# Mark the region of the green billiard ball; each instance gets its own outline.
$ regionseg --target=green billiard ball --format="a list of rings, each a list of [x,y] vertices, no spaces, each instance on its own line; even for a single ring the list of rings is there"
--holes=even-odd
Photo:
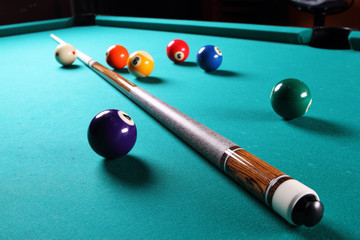
[[[289,120],[300,117],[307,112],[312,102],[311,92],[305,83],[297,79],[292,78],[288,78],[283,80],[276,84],[272,90],[270,97],[271,104],[275,112],[281,116],[285,119]]]

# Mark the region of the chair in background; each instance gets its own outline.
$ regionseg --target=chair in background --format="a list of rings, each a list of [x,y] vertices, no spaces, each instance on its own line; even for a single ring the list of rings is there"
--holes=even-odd
[[[311,46],[320,48],[337,49],[349,49],[350,47],[348,39],[351,29],[344,27],[325,27],[325,19],[327,15],[336,14],[343,12],[349,9],[353,4],[355,0],[344,1],[346,0],[290,0],[291,5],[295,6],[296,8],[300,10],[314,15],[314,24],[313,33],[310,44]]]

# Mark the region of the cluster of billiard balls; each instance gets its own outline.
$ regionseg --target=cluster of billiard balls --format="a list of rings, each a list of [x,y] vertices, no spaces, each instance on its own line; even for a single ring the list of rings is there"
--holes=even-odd
[[[126,48],[120,45],[111,45],[107,50],[105,56],[106,61],[108,65],[115,69],[121,69],[127,66],[129,72],[135,76],[139,78],[146,77],[153,71],[154,65],[154,61],[151,55],[144,51],[135,51],[130,56]],[[57,61],[61,64],[66,67],[71,65],[75,61],[77,57],[76,49],[70,44],[66,43],[61,43],[56,47],[55,52],[55,57]]]
[[[197,54],[197,62],[200,67],[206,71],[213,71],[219,68],[222,62],[222,54],[221,50],[217,47],[212,45],[208,45],[201,47]],[[188,44],[184,41],[180,39],[176,39],[169,42],[167,46],[166,51],[168,58],[175,63],[180,63],[185,61],[189,55],[190,51]]]
[[[88,140],[91,147],[95,152],[107,159],[112,159],[126,155],[133,147],[136,141],[137,136],[137,132],[135,124],[133,120],[129,115],[122,111],[114,109],[110,109],[98,113],[92,120],[88,129]],[[289,78],[281,81],[273,87],[270,96],[270,101],[274,111],[285,119],[289,120],[300,117],[307,112],[312,102],[311,92],[305,83],[297,79]],[[146,77],[151,73],[154,67],[154,61],[150,54],[144,51],[137,51],[130,55],[126,49],[120,45],[113,45],[106,50],[106,60],[109,65],[115,69],[120,69],[127,66],[130,73],[138,77]],[[198,52],[197,57],[197,61],[200,67],[206,71],[211,71],[215,70],[220,66],[222,59],[222,53],[216,46],[208,45],[201,48]],[[168,43],[166,51],[169,59],[176,63],[184,62],[189,54],[189,46],[182,40],[177,39]],[[56,48],[55,53],[56,60],[64,66],[69,66],[76,60],[76,50],[71,44],[63,43]]]
[[[107,49],[106,54],[106,61],[108,65],[115,69],[123,69],[126,65],[130,73],[139,78],[146,77],[150,75],[153,70],[154,66],[154,61],[151,55],[144,51],[137,51],[133,53],[129,56],[129,54],[126,48],[120,45],[113,45]],[[197,62],[200,67],[206,71],[213,71],[217,69],[221,64],[222,60],[222,53],[218,47],[212,45],[208,45],[203,47],[198,51],[197,56]],[[169,42],[166,48],[167,55],[170,60],[176,63],[180,63],[185,61],[189,55],[190,52],[188,44],[184,41],[180,39],[176,39]]]
[[[121,69],[127,66],[128,71],[136,77],[141,78],[149,76],[154,68],[154,59],[147,51],[135,51],[130,56],[127,49],[121,45],[112,45],[106,50],[105,58],[108,65],[115,69]],[[197,62],[200,67],[206,71],[213,71],[219,68],[222,62],[222,52],[218,47],[211,45],[201,47],[197,54]],[[180,39],[176,39],[169,42],[166,48],[167,55],[170,60],[176,63],[180,63],[185,61],[189,55],[190,52],[188,44],[184,41]],[[55,50],[55,57],[58,62],[64,66],[69,66],[77,59],[76,49],[71,44],[65,43],[60,43]]]
[[[121,69],[127,66],[128,71],[133,75],[139,78],[146,77],[150,75],[154,68],[154,60],[152,56],[148,52],[144,51],[136,51],[129,55],[128,50],[124,46],[120,45],[112,45],[107,49],[105,57],[106,61],[108,65],[115,69]]]

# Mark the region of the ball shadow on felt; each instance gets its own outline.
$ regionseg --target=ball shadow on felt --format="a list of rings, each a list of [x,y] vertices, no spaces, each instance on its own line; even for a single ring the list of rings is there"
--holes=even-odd
[[[150,168],[139,158],[131,155],[127,155],[122,157],[110,160],[104,159],[103,166],[106,172],[119,182],[125,185],[136,186],[142,186],[150,184],[153,180],[152,174]]]
[[[128,74],[129,72],[130,71],[126,68],[122,68],[120,69],[114,69],[114,73],[115,72],[119,74]]]
[[[313,117],[303,116],[292,120],[283,120],[285,121],[289,124],[296,127],[303,129],[307,131],[314,132],[319,134],[331,136],[336,137],[351,137],[355,134],[353,130],[348,128],[348,127],[338,123],[323,119],[315,118]]]
[[[135,79],[143,83],[154,84],[158,84],[163,83],[163,80],[160,78],[150,76],[143,78],[137,78]]]
[[[227,77],[233,77],[239,75],[238,73],[231,71],[218,69],[214,71],[205,71],[207,74],[216,76]]]
[[[61,67],[61,68],[67,70],[76,69],[80,68],[80,66],[76,64],[70,64],[72,65],[62,66]]]
[[[183,61],[185,62],[174,63],[174,65],[186,67],[196,67],[197,65],[197,63],[195,62],[187,61]]]

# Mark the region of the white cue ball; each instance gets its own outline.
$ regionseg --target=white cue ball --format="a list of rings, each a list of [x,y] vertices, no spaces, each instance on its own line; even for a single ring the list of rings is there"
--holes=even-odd
[[[58,45],[55,50],[55,57],[58,62],[64,66],[68,66],[72,64],[76,59],[77,58],[76,49],[70,44],[66,43],[62,43]]]

